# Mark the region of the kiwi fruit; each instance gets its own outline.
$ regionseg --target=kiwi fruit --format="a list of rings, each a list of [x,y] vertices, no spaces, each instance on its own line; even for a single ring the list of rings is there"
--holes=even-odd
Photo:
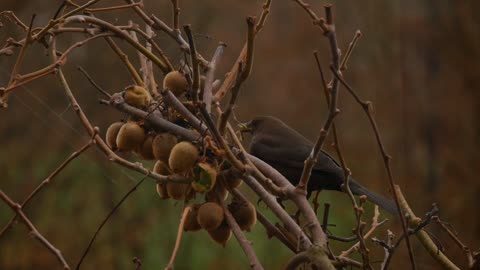
[[[130,121],[121,126],[116,139],[116,144],[118,149],[122,151],[130,151],[136,149],[144,142],[145,138],[145,130],[139,125],[135,122]]]
[[[205,196],[205,200],[209,202],[220,202],[219,200],[225,201],[227,199],[228,195],[228,191],[224,185],[220,182],[219,182],[217,183],[216,183],[213,189],[207,192]]]
[[[155,164],[154,165],[153,171],[156,173],[163,175],[170,175],[170,171],[167,164],[161,160],[157,160]]]
[[[181,72],[177,71],[171,71],[164,77],[163,84],[163,88],[165,89],[169,89],[174,95],[178,97],[182,95],[188,88],[188,83],[185,77]]]
[[[222,207],[218,204],[214,202],[207,202],[202,204],[198,210],[197,220],[201,227],[208,231],[209,230],[214,230],[218,228],[222,223],[224,219],[224,212]]]
[[[178,142],[178,141],[177,137],[169,133],[161,133],[157,135],[156,135],[152,143],[152,148],[153,154],[156,159],[168,162],[169,157],[172,149]]]
[[[185,198],[185,195],[188,190],[189,185],[187,184],[180,183],[168,182],[166,185],[166,187],[167,193],[169,197],[174,199],[175,200],[181,200]]]
[[[126,103],[135,107],[140,108],[146,108],[150,103],[152,98],[148,90],[143,87],[136,85],[131,85],[133,86],[129,86],[125,89],[124,98]]]
[[[185,172],[191,169],[195,164],[199,156],[199,152],[196,146],[189,142],[184,141],[175,145],[171,151],[168,161],[169,167],[174,171],[172,172],[178,173]]]
[[[195,178],[193,182],[191,183],[192,187],[196,192],[200,192],[202,193],[210,191],[215,186],[217,175],[217,171],[211,164],[204,162],[200,162],[195,166],[194,170]]]
[[[193,206],[192,204],[191,210],[187,215],[185,221],[184,227],[184,231],[197,231],[201,229],[202,228],[198,222],[197,220],[198,210],[200,206],[199,204],[194,204]]]
[[[255,224],[257,219],[256,214],[256,210],[253,204],[248,201],[244,201],[236,198],[234,198],[228,208],[237,222],[240,228],[244,231],[249,231]]]
[[[160,160],[158,160],[155,164],[153,170],[156,173],[163,175],[169,175],[170,173],[168,166],[166,163]],[[157,192],[161,199],[168,199],[170,196],[168,194],[166,186],[167,186],[167,183],[157,183],[156,186]]]
[[[116,142],[117,136],[121,127],[122,127],[124,123],[122,122],[113,122],[108,128],[106,132],[106,142],[109,147],[114,151],[118,150],[117,149],[117,145]]]
[[[156,185],[156,189],[157,193],[161,199],[168,199],[169,197],[168,193],[166,189],[166,184],[164,183],[157,183]]]
[[[224,221],[217,229],[211,230],[208,231],[209,236],[216,242],[220,244],[224,247],[228,241],[231,237],[232,233],[232,231],[228,224]]]
[[[147,136],[144,141],[136,151],[137,154],[145,160],[151,160],[155,159],[153,152],[152,145],[154,137],[153,135],[147,135]]]

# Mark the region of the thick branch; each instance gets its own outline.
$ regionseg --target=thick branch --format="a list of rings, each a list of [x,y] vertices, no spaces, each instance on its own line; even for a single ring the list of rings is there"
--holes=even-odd
[[[217,48],[208,66],[208,70],[207,70],[204,89],[201,89],[201,92],[203,92],[203,100],[206,106],[206,108],[207,112],[211,113],[212,94],[213,90],[213,84],[215,72],[217,66],[223,53],[224,48],[226,47],[225,43],[220,43]]]

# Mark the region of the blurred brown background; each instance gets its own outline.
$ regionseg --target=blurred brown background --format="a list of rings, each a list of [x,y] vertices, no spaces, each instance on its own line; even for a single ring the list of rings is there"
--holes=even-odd
[[[344,53],[357,28],[364,33],[349,62],[345,77],[361,96],[373,102],[377,119],[387,150],[391,155],[394,175],[416,213],[422,216],[434,201],[439,205],[441,217],[455,227],[466,244],[473,248],[480,247],[480,216],[478,208],[479,181],[476,176],[480,155],[480,18],[474,12],[480,10],[479,1],[426,0],[422,1],[343,1],[332,1],[336,18],[339,45]],[[256,115],[275,115],[314,140],[326,115],[326,106],[312,51],[318,49],[326,71],[330,60],[327,41],[306,15],[293,1],[273,0],[273,7],[265,27],[257,38],[253,73],[244,86],[239,99],[236,115],[243,122]],[[88,139],[54,77],[50,76],[15,91],[10,100],[9,108],[1,112],[0,188],[19,202],[65,158]],[[89,150],[58,176],[54,183],[36,197],[26,212],[42,233],[64,252],[67,260],[74,266],[100,222],[120,198],[141,176],[110,164],[98,150]],[[142,259],[145,269],[157,269],[166,265],[174,243],[182,206],[159,200],[150,180],[131,196],[105,227],[83,265],[85,269],[132,269],[134,255]],[[246,31],[245,16],[260,14],[262,1],[181,1],[181,24],[190,23],[196,33],[200,52],[209,59],[220,40],[229,44],[217,72],[219,79],[228,71],[243,45]],[[108,124],[123,117],[115,111],[98,104],[99,95],[75,68],[81,64],[98,83],[111,92],[118,91],[131,83],[128,73],[106,43],[100,39],[72,53],[64,69],[81,105],[94,124],[104,132]],[[341,88],[340,103],[341,115],[336,119],[346,160],[355,178],[378,192],[388,194],[387,178],[370,126],[360,107]],[[225,249],[213,243],[204,232],[186,235],[180,250],[177,269],[245,269],[248,264],[235,240],[231,240]],[[59,266],[53,257],[28,236],[25,227],[20,224],[0,240],[0,269],[54,269]],[[275,240],[267,240],[263,228],[259,224],[247,237],[253,240],[260,259],[268,270],[282,267],[291,254]],[[6,0],[0,2],[0,10],[12,10],[25,22],[36,12],[35,26],[44,26],[53,15],[60,2]],[[337,225],[333,232],[348,235],[354,219],[343,195],[324,191],[321,200],[333,203],[332,217]],[[35,70],[49,63],[44,49],[37,45],[30,48],[22,73]],[[465,266],[465,260],[460,250],[434,224],[429,230],[435,233],[448,254],[460,265]],[[170,1],[144,0],[146,9],[171,23]],[[179,48],[161,32],[156,39],[177,66],[182,55]],[[99,17],[125,25],[129,19],[141,22],[132,11],[118,11],[110,14],[98,13]],[[424,249],[413,240],[419,269],[437,269],[437,265],[426,255]],[[0,60],[0,85],[5,87],[15,58],[2,56]],[[9,37],[19,40],[24,35],[11,23],[3,21],[5,26],[0,29],[1,44]],[[0,203],[0,224],[5,224],[12,216],[10,209]],[[64,48],[83,35],[62,35],[60,46]],[[318,15],[323,15],[324,1],[310,1]],[[383,250],[369,243],[374,252],[374,261],[383,259]],[[137,55],[131,48],[120,42],[137,66]],[[393,260],[400,266],[406,258],[403,250]],[[124,1],[102,1],[98,6],[120,4]],[[398,235],[400,231],[398,225],[392,225]],[[338,251],[345,246],[334,244]],[[386,236],[379,230],[378,238]]]

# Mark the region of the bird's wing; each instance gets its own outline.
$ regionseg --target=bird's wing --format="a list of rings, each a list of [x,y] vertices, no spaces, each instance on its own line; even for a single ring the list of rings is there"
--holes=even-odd
[[[294,146],[293,145],[288,148],[280,147],[275,149],[271,149],[271,153],[270,158],[274,157],[273,158],[276,163],[281,163],[285,166],[302,169],[305,165],[305,161],[310,154],[312,149],[310,145]],[[321,151],[313,168],[313,171],[318,171],[335,174],[343,176],[343,171],[340,166],[338,162],[330,155],[327,152]],[[282,157],[280,158],[274,158],[276,157]]]

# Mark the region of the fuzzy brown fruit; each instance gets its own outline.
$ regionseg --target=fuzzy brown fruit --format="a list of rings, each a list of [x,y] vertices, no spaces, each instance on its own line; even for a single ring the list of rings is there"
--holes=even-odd
[[[125,89],[124,98],[126,103],[135,107],[139,108],[143,108],[148,107],[152,99],[150,94],[146,88],[136,85],[131,85],[133,86],[129,86]]]
[[[168,193],[166,189],[166,184],[164,183],[157,183],[156,185],[156,189],[157,193],[161,199],[168,199],[169,197]]]
[[[167,164],[161,160],[157,160],[154,166],[153,171],[156,173],[163,175],[171,175],[170,170]]]
[[[170,155],[168,160],[169,166],[175,173],[180,173],[185,172],[193,168],[198,158],[199,154],[198,148],[189,142],[184,141],[175,145],[171,151]]]
[[[174,199],[175,200],[181,200],[185,198],[185,195],[188,190],[189,185],[188,184],[178,183],[168,182],[166,185],[166,187],[167,193],[169,197]]]
[[[157,135],[156,135],[152,143],[152,148],[153,154],[156,159],[168,162],[169,157],[172,149],[178,142],[178,141],[177,137],[169,133],[161,133]]]
[[[155,159],[153,152],[152,145],[154,137],[153,135],[147,135],[147,136],[144,141],[141,145],[136,151],[137,154],[145,160],[151,160]]]
[[[178,97],[182,95],[188,88],[188,83],[184,75],[178,71],[171,71],[164,77],[163,84],[163,88],[165,89],[169,89],[174,95]]]
[[[116,141],[117,148],[122,151],[131,151],[137,148],[142,144],[145,139],[145,132],[143,128],[134,122],[126,122],[120,129],[117,136]]]
[[[255,224],[257,219],[256,214],[256,210],[253,204],[249,202],[234,198],[228,208],[237,222],[240,228],[244,231],[249,231]]]
[[[208,231],[209,236],[216,242],[220,244],[224,247],[228,241],[231,237],[232,233],[232,231],[228,224],[224,221],[217,229]]]
[[[203,204],[202,204],[198,211],[197,220],[201,227],[205,229],[206,230],[214,230],[218,228],[222,223],[224,218],[224,212],[222,207],[216,203],[212,202],[207,202]]]
[[[199,204],[195,204],[191,206],[191,210],[187,215],[185,221],[184,227],[184,231],[197,231],[201,229],[202,228],[198,222],[197,220],[198,210],[200,207],[200,205]]]
[[[207,192],[205,196],[205,200],[209,202],[215,202],[220,203],[220,199],[221,201],[225,201],[227,199],[228,195],[228,191],[224,185],[223,186],[222,182],[217,182],[219,183],[216,183],[213,189]]]
[[[114,151],[118,150],[117,149],[117,145],[116,140],[120,129],[123,125],[125,123],[121,122],[113,122],[108,128],[106,134],[106,142],[109,147]]]
[[[156,173],[163,175],[169,175],[170,173],[168,166],[164,161],[158,160],[155,164],[153,170]],[[171,196],[168,195],[167,186],[168,183],[158,183],[157,182],[156,187],[157,192],[161,199],[167,199]]]

